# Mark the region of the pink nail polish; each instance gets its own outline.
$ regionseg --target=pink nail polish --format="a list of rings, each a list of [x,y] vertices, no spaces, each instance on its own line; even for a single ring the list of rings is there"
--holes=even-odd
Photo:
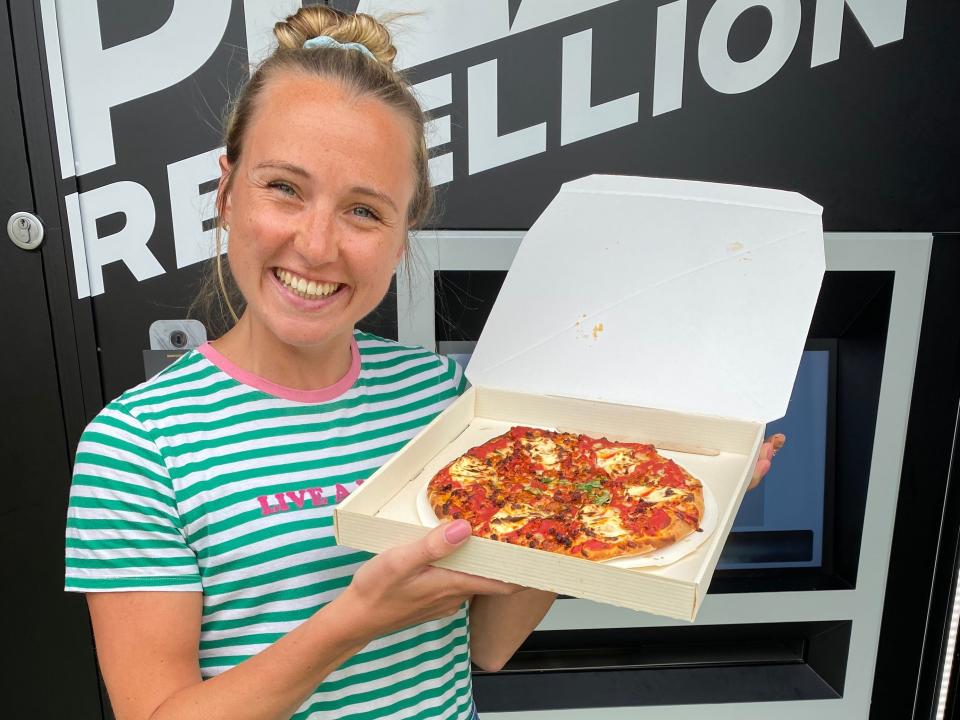
[[[444,532],[444,536],[447,542],[451,544],[458,544],[467,538],[471,533],[472,528],[468,522],[464,520],[456,520],[446,527]]]

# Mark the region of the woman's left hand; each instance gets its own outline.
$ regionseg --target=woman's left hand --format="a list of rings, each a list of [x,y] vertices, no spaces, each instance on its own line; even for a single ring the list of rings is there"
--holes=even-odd
[[[785,436],[778,433],[766,439],[761,448],[759,456],[750,485],[747,490],[752,490],[758,486],[771,467],[772,460],[776,453],[785,444]]]

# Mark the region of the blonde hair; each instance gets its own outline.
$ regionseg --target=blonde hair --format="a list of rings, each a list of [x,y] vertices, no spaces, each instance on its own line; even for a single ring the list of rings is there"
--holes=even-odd
[[[227,158],[232,169],[236,167],[242,153],[244,137],[259,98],[267,84],[280,73],[299,72],[338,82],[345,90],[356,95],[377,98],[411,122],[415,189],[407,213],[409,229],[421,228],[429,219],[436,199],[429,178],[429,158],[424,132],[426,118],[405,76],[392,65],[397,54],[388,30],[381,22],[364,13],[350,14],[324,6],[307,6],[275,25],[273,31],[279,46],[254,71],[231,106],[224,125],[224,141]],[[231,173],[222,185],[217,197],[216,252],[190,314],[196,310],[206,319],[210,333],[217,337],[236,322],[243,309],[244,301],[226,263],[221,259],[224,205],[233,181]],[[342,43],[354,42],[364,45],[372,54],[326,47],[303,49],[307,39],[326,35]]]

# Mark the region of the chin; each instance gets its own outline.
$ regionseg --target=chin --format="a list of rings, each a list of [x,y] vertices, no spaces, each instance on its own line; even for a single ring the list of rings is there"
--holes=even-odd
[[[274,332],[273,334],[279,342],[285,345],[302,349],[306,349],[322,346],[334,339],[347,336],[352,335],[353,327],[343,329],[339,329],[335,331],[309,333],[302,330],[287,332]]]
[[[351,337],[356,323],[375,309],[386,292],[386,287],[383,294],[376,298],[366,297],[367,302],[360,303],[355,293],[343,307],[328,309],[334,312],[324,312],[320,316],[312,318],[280,303],[271,309],[264,308],[250,318],[265,331],[265,335],[274,339],[281,345],[302,349],[321,347],[333,340]],[[356,312],[361,305],[370,308],[360,313]]]

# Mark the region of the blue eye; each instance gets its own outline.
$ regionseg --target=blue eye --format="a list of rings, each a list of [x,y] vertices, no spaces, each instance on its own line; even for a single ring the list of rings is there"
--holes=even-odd
[[[358,206],[353,209],[353,213],[358,216],[367,219],[375,220],[379,220],[379,216],[373,211],[369,208],[364,206]]]
[[[296,196],[296,193],[292,186],[282,181],[276,181],[268,183],[268,187],[278,190],[282,194],[292,197]]]

